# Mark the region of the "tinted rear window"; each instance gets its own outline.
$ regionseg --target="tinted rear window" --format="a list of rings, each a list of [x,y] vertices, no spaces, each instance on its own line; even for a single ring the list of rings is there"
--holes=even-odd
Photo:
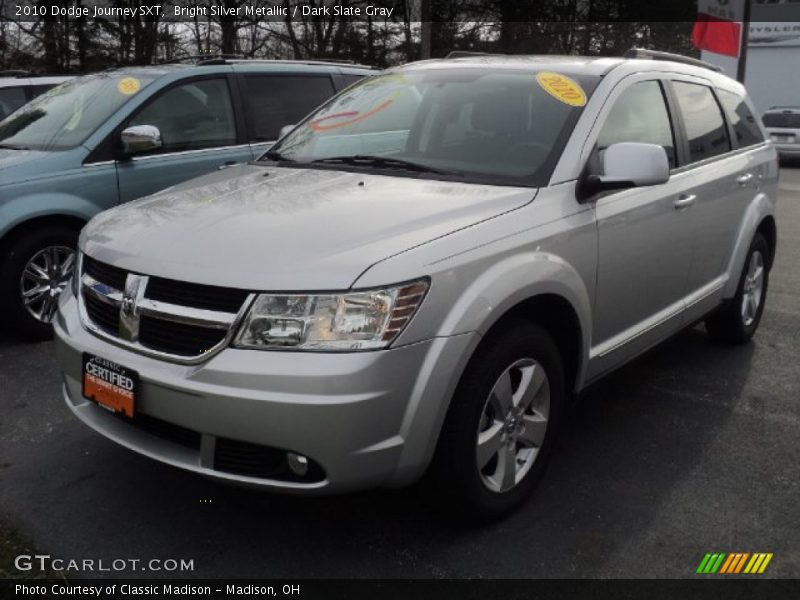
[[[345,87],[348,87],[353,84],[363,79],[365,75],[343,74],[341,76]]]
[[[311,76],[292,75],[288,76],[279,75],[269,76],[248,75],[244,77],[245,87],[245,99],[247,103],[250,134],[250,141],[272,141],[278,139],[281,127],[297,124],[300,120],[335,93],[331,78],[327,75]]]
[[[26,102],[26,95],[24,87],[20,86],[18,87],[14,87],[0,88],[0,119],[2,119],[9,115]]]
[[[690,162],[701,161],[728,152],[731,148],[725,123],[721,110],[710,88],[704,85],[682,82],[674,82],[673,84],[679,107],[683,117],[689,144]]]
[[[784,112],[771,112],[764,115],[762,121],[765,126],[775,128],[785,128],[800,129],[800,113],[794,113],[788,111]]]
[[[744,147],[757,144],[763,141],[762,133],[754,116],[742,97],[734,93],[723,90],[717,90],[718,96],[726,111],[735,133],[738,147]]]

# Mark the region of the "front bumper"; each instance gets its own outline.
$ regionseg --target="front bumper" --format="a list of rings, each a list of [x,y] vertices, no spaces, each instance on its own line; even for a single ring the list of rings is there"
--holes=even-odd
[[[431,456],[439,428],[460,371],[476,342],[472,334],[430,340],[385,351],[350,353],[287,352],[226,349],[200,365],[177,365],[134,353],[94,336],[80,325],[75,298],[67,291],[54,324],[58,358],[63,374],[63,391],[67,405],[79,419],[108,438],[128,448],[165,463],[222,480],[297,493],[335,493],[385,485],[405,485],[422,474]],[[159,427],[146,426],[110,413],[82,396],[82,355],[86,351],[138,371],[140,379],[135,412]],[[305,455],[321,468],[320,476],[312,480],[245,474],[220,460],[220,448],[246,446],[249,452],[240,458],[246,463],[259,455],[259,448]]]

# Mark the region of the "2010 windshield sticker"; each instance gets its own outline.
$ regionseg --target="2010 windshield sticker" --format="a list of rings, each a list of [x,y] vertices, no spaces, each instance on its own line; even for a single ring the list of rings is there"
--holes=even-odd
[[[587,101],[587,97],[580,84],[565,75],[553,72],[541,72],[537,74],[537,81],[541,87],[556,99],[570,106],[577,107],[581,107],[585,105]]]
[[[135,94],[139,91],[141,87],[140,83],[138,79],[133,77],[127,77],[120,80],[117,85],[118,91],[124,95],[131,95]]]

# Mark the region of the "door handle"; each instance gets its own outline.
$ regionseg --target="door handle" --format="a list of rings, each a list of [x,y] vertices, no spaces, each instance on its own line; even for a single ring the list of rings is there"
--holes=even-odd
[[[694,204],[696,200],[697,196],[693,194],[682,194],[675,200],[674,205],[675,209],[680,210],[687,208]]]
[[[223,170],[237,165],[238,163],[235,161],[226,161],[226,162],[219,166],[217,170]]]
[[[746,173],[736,178],[736,183],[740,186],[746,186],[754,177],[755,176],[751,173]]]

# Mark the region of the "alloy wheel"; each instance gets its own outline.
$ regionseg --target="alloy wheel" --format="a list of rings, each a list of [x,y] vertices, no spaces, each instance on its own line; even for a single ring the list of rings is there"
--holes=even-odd
[[[20,281],[20,291],[23,305],[30,315],[40,322],[49,323],[55,314],[59,297],[69,283],[75,265],[75,249],[65,246],[49,246],[35,253],[24,267]]]
[[[492,492],[503,493],[515,487],[530,470],[534,463],[545,438],[550,410],[550,388],[546,372],[540,363],[531,358],[519,359],[504,370],[495,383],[484,405],[478,429],[476,443],[477,466],[482,483]]]
[[[741,313],[744,326],[749,327],[755,320],[762,300],[762,296],[764,280],[764,261],[762,253],[756,249],[751,255],[749,262],[747,271],[744,278],[741,308]]]

